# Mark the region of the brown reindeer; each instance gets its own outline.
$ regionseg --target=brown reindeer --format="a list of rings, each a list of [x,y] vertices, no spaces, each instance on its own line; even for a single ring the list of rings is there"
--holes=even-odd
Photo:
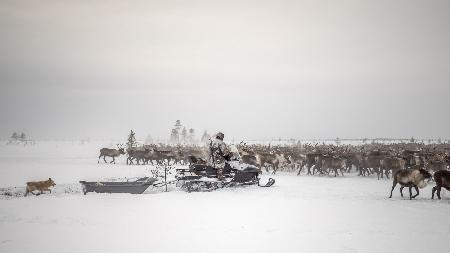
[[[266,168],[266,172],[269,172],[269,166],[271,166],[273,170],[273,173],[274,175],[279,168],[280,162],[280,160],[282,160],[281,156],[277,154],[263,153],[257,153],[255,155],[257,162],[259,168],[265,167]]]
[[[141,160],[144,163],[142,164],[148,163],[148,153],[151,151],[147,148],[138,148],[132,147],[134,148],[128,148],[127,151],[128,156],[127,159],[126,163],[132,165],[130,164],[134,164],[132,160],[136,160],[136,164],[139,165]]]
[[[323,157],[321,160],[322,164],[321,168],[323,169],[321,170],[328,170],[328,175],[332,169],[335,173],[335,178],[338,174],[338,170],[340,170],[342,176],[344,176],[343,171],[345,170],[346,160],[346,159],[341,158],[334,156],[330,156],[326,157]]]
[[[125,151],[123,147],[118,145],[117,144],[118,149],[115,149],[103,148],[100,150],[100,154],[98,158],[98,162],[99,164],[99,160],[103,155],[103,159],[105,163],[107,162],[105,158],[107,157],[105,156],[112,157],[112,161],[109,163],[115,163],[115,157],[117,157],[121,155],[121,154],[125,154]]]
[[[205,165],[207,164],[207,160],[204,159],[200,157],[197,157],[193,155],[189,155],[187,159],[188,159],[189,163],[189,165],[195,165],[193,164],[197,165],[199,164],[201,165]]]
[[[299,170],[297,174],[298,175],[300,175],[301,172],[304,166],[305,167],[307,168],[307,175],[312,175],[311,169],[314,165],[314,169],[319,166],[322,164],[316,163],[316,160],[323,154],[315,152],[313,153],[308,153],[305,155],[305,159],[304,164]]]
[[[438,199],[441,199],[441,194],[440,196],[441,190],[442,186],[443,187],[447,190],[450,191],[450,171],[446,170],[441,170],[434,173],[433,177],[436,183],[436,186],[432,188],[432,199],[434,199],[434,195],[436,191]]]
[[[293,152],[287,155],[287,159],[289,162],[293,171],[297,170],[301,171],[305,163],[306,159],[306,155]]]
[[[269,165],[273,170],[274,175],[279,168],[280,164],[281,165],[285,162],[289,162],[285,158],[283,154],[276,153],[272,153],[266,152],[271,150],[270,144],[266,151],[261,151],[256,152],[251,148],[250,148],[242,141],[238,147],[238,148],[242,161],[249,164],[254,165],[262,169],[262,167],[266,167],[266,172],[269,172]]]
[[[383,159],[382,159],[380,163],[380,172],[378,175],[383,173],[383,170],[387,178],[389,178],[389,172],[391,171],[393,175],[397,170],[401,170],[406,168],[405,167],[406,162],[404,159],[396,157],[387,157]]]
[[[362,164],[360,170],[360,174],[358,175],[364,176],[369,175],[374,172],[377,173],[377,176],[379,180],[381,174],[381,178],[383,178],[383,176],[381,168],[381,160],[385,158],[388,154],[387,152],[383,151],[375,151],[371,152],[362,159]]]
[[[346,154],[342,157],[346,159],[346,164],[347,172],[351,172],[351,170],[353,166],[355,167],[357,171],[360,171],[363,157],[361,153],[352,152],[347,154]]]
[[[440,156],[436,156],[435,158],[425,162],[425,166],[427,170],[431,173],[438,172],[436,171],[446,170],[447,168],[447,164],[444,159],[444,158]]]
[[[389,198],[392,198],[392,193],[397,183],[401,185],[400,190],[401,196],[403,197],[402,191],[404,187],[408,187],[410,195],[410,200],[418,196],[419,194],[419,188],[424,188],[426,185],[425,179],[431,179],[431,174],[427,171],[423,169],[409,169],[407,170],[397,170],[393,175],[393,184]],[[415,189],[417,193],[413,197],[412,192],[412,188],[416,188]]]
[[[241,160],[241,162],[255,166],[261,168],[261,165],[259,160],[256,156],[256,153],[249,147],[248,147],[246,143],[242,141],[237,147]]]

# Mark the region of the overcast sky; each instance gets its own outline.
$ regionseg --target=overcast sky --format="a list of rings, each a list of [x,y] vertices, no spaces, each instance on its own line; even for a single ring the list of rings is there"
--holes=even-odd
[[[176,119],[196,130],[198,135],[206,129],[211,132],[222,130],[227,138],[244,139],[366,137],[450,137],[450,27],[450,1],[387,0],[365,1],[320,1],[240,0],[214,1],[210,0],[112,1],[44,1],[0,0],[0,138],[8,138],[13,131],[23,131],[34,138],[125,138],[131,128],[142,138],[148,136],[167,138]]]

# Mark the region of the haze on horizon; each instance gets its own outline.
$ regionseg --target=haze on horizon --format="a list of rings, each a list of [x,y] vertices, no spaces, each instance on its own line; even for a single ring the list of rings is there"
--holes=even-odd
[[[369,1],[248,1],[177,0],[155,1],[50,1],[1,0],[0,8],[0,139],[5,139],[14,131],[23,131],[35,139],[56,138],[125,138],[131,128],[141,137],[168,138],[175,120],[180,119],[185,126],[194,128],[198,138],[206,128],[209,132],[224,131],[226,138],[247,139],[294,138],[329,138],[388,137],[449,138],[450,78],[450,1],[391,0]]]

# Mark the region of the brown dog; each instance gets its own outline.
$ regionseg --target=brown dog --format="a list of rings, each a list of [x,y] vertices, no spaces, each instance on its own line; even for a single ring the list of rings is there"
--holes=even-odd
[[[51,194],[51,190],[49,188],[56,185],[54,181],[50,178],[48,180],[44,181],[31,182],[27,182],[25,197],[26,195],[27,197],[28,193],[33,193],[31,194],[36,195],[33,191],[38,190],[40,191],[40,195],[41,193],[42,195],[43,191],[49,191]]]

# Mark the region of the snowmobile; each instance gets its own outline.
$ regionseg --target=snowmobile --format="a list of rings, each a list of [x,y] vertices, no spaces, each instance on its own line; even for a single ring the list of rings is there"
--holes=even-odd
[[[222,171],[223,180],[218,180],[218,168],[204,164],[191,164],[188,169],[177,169],[175,177],[176,179],[176,186],[180,187],[188,192],[192,192],[211,191],[223,188],[257,184],[259,187],[271,187],[275,182],[274,178],[269,178],[269,181],[265,185],[261,185],[259,176],[262,172],[258,167],[246,164],[240,164],[239,161],[227,161]]]

